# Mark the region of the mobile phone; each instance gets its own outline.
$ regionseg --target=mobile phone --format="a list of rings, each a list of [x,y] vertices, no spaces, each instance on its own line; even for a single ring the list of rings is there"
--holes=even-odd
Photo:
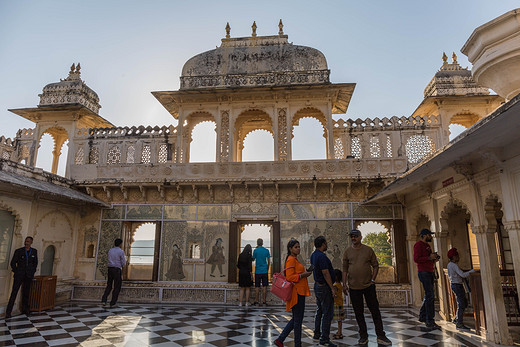
[[[307,272],[312,272],[314,270],[314,266],[312,263],[307,270]]]

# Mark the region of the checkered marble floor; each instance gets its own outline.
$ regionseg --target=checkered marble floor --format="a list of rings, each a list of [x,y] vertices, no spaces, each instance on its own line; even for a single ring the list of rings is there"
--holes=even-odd
[[[135,305],[124,304],[112,309],[93,304],[71,303],[40,314],[34,314],[27,318],[24,314],[7,320],[0,319],[0,346],[140,346],[270,346],[291,317],[282,306],[276,307],[248,308],[235,306],[221,306],[187,304],[182,306]],[[381,309],[388,338],[397,346],[481,346],[485,344],[469,340],[464,335],[452,330],[451,323],[443,324],[443,329],[428,332],[419,324],[413,311],[405,309]],[[357,324],[350,308],[347,319],[343,325],[343,340],[336,340],[339,346],[357,345]],[[308,305],[304,321],[303,346],[316,346],[312,339],[314,305]],[[368,313],[367,322],[369,326],[369,346],[377,346],[374,328]],[[292,333],[285,342],[287,346],[292,346]],[[337,324],[333,322],[332,333],[336,332]]]

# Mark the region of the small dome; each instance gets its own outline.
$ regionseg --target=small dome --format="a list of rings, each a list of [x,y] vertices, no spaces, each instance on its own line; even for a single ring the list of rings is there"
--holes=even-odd
[[[489,90],[478,85],[473,78],[470,70],[461,67],[457,61],[457,56],[453,52],[453,62],[449,65],[446,54],[444,52],[443,57],[443,64],[440,69],[435,75],[424,90],[424,97],[436,96],[467,95],[489,95]]]
[[[196,89],[215,88],[276,86],[322,84],[329,83],[329,72],[325,56],[318,50],[310,47],[294,45],[288,42],[286,35],[273,36],[234,38],[224,38],[220,47],[197,55],[187,61],[182,69],[181,82],[181,89]]]
[[[97,114],[101,108],[98,95],[81,80],[80,75],[80,71],[81,67],[79,62],[77,66],[73,64],[67,78],[59,82],[47,84],[43,89],[43,93],[39,94],[40,100],[39,106],[79,104],[84,106]]]

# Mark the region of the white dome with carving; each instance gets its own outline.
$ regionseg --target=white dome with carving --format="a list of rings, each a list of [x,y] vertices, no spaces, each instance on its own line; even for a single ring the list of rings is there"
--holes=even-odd
[[[280,35],[256,37],[256,26],[254,26],[253,37],[229,38],[229,34],[223,39],[220,47],[197,55],[187,61],[182,69],[181,82],[181,90],[215,88],[277,86],[318,84],[329,84],[329,72],[325,56],[318,50],[310,47],[294,45],[288,42],[288,37],[280,30]]]
[[[39,107],[44,106],[68,105],[79,104],[89,109],[97,114],[101,108],[98,95],[81,80],[80,75],[80,71],[81,67],[79,62],[77,66],[73,64],[67,78],[59,82],[46,85],[43,89],[43,93],[39,94],[40,100]]]

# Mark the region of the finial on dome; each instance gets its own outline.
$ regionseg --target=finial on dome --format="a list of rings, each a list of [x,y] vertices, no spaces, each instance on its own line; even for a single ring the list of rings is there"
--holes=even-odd
[[[256,37],[257,36],[256,31],[257,28],[256,21],[254,21],[252,27],[252,37]]]
[[[443,54],[442,58],[443,62],[443,65],[447,64],[448,57],[447,56],[444,51]]]
[[[69,74],[73,73],[75,69],[75,64],[73,63],[70,68],[70,70]]]
[[[79,61],[76,67],[76,73],[80,73],[80,71],[81,67]]]
[[[453,64],[457,64],[457,55],[453,52],[452,56],[453,62]]]
[[[279,33],[278,33],[281,37],[284,34],[283,29],[283,25],[282,20],[281,18],[278,25],[279,29]]]
[[[65,79],[66,81],[75,80],[79,80],[80,78],[80,71],[81,67],[80,63],[75,64],[73,63],[70,68],[69,74],[67,78]]]
[[[231,29],[228,21],[225,28],[226,32],[226,38],[230,38],[230,29]]]

